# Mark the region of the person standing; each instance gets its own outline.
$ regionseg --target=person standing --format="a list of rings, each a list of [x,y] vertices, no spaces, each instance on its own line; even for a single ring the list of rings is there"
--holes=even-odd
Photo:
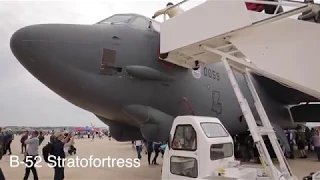
[[[158,165],[157,162],[157,158],[159,154],[161,143],[162,142],[155,142],[153,143],[153,147],[155,154],[155,155],[152,162],[153,165]]]
[[[301,157],[299,158],[307,158],[307,155],[305,151],[306,141],[305,134],[302,130],[302,128],[300,125],[297,129],[296,143],[298,147],[299,152],[300,150]]]
[[[108,131],[108,136],[110,142],[111,140],[111,135],[110,131]]]
[[[0,160],[2,160],[2,158],[4,151],[4,135],[2,131],[2,129],[0,126]],[[1,168],[0,166],[0,179],[3,179],[4,180],[5,178]]]
[[[151,165],[151,161],[150,163],[152,153],[153,151],[153,142],[152,141],[148,141],[147,144],[147,152],[148,160],[148,164]]]
[[[54,143],[56,139],[54,130],[52,130],[52,132],[49,140],[51,141],[49,142],[53,144]]]
[[[0,160],[1,160],[4,153],[4,148],[5,144],[4,139],[4,135],[2,131],[2,129],[0,126]]]
[[[43,135],[42,131],[40,131],[38,139],[39,139],[39,145],[41,145],[41,143],[42,143],[44,139],[44,135]]]
[[[74,135],[70,133],[69,132],[68,137],[65,138],[63,133],[61,132],[56,132],[55,135],[55,141],[53,145],[53,154],[52,154],[55,158],[56,162],[56,166],[54,168],[54,180],[63,180],[64,178],[64,166],[63,162],[65,161],[66,155],[64,150],[67,146],[68,147],[73,144],[74,140]]]
[[[318,159],[319,162],[320,160],[320,140],[319,131],[315,131],[315,132],[312,138],[312,142],[314,147],[314,151],[316,152]]]
[[[163,143],[160,147],[160,151],[162,155],[162,159],[163,158],[165,151],[165,150],[167,146],[167,142]]]
[[[311,146],[312,136],[315,134],[312,134],[311,130],[307,127],[306,126],[305,131],[306,143],[308,147],[308,150],[311,151],[312,151],[312,144]]]
[[[11,148],[11,144],[14,138],[13,134],[11,130],[9,130],[4,137],[5,141],[5,153],[3,154],[7,154],[8,150],[9,152],[8,156],[9,155],[13,154],[12,153]]]
[[[93,130],[92,132],[92,142],[94,140],[95,136],[95,132]]]
[[[30,171],[32,171],[34,179],[34,180],[38,180],[38,176],[37,171],[35,167],[37,160],[38,155],[39,141],[38,137],[39,133],[38,131],[33,131],[35,132],[32,132],[30,139],[26,140],[24,144],[28,145],[27,151],[25,157],[25,161],[26,165],[25,174],[23,180],[28,180],[30,173]]]
[[[25,142],[28,138],[28,131],[26,131],[26,133],[22,136],[20,140],[21,144],[21,154],[25,153],[27,150],[26,151],[27,147],[25,143]]]
[[[288,151],[289,155],[289,158],[294,159],[294,140],[293,133],[288,130],[290,129],[287,129],[286,134],[287,139],[289,143],[290,149],[289,153]]]
[[[136,140],[134,144],[135,144],[136,149],[138,157],[139,160],[140,158],[140,161],[142,157],[141,154],[143,142],[142,140]]]

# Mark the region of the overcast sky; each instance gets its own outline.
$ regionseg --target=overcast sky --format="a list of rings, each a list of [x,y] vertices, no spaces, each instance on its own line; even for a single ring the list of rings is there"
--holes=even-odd
[[[22,67],[12,54],[9,45],[9,41],[12,34],[18,29],[28,25],[44,23],[64,23],[87,24],[93,24],[116,13],[136,13],[145,15],[151,17],[156,10],[165,6],[167,1],[123,1],[119,0],[115,1],[81,1],[0,1],[0,16],[1,20],[0,37],[0,126],[13,125],[41,126],[48,125],[56,126],[59,125],[70,125],[81,126],[90,125],[91,122],[97,126],[103,126],[105,125],[92,114],[73,105],[61,98],[37,80],[27,71]],[[195,6],[201,2],[188,3],[187,7]]]
[[[18,29],[28,25],[44,23],[63,23],[86,24],[92,24],[97,22],[116,13],[137,13],[151,17],[155,11],[165,6],[168,1],[158,1],[154,0],[144,1],[125,1],[121,0],[111,1],[79,1],[0,1],[0,16],[1,20],[0,37],[0,119],[0,126],[13,125],[40,126],[54,126],[63,125],[84,126],[92,123],[98,126],[105,126],[93,114],[85,111],[69,103],[54,93],[38,81],[21,66],[12,54],[9,47],[9,41],[12,34]],[[192,1],[184,5],[183,8],[188,9],[204,1]],[[162,17],[158,18],[161,22]],[[175,3],[180,1],[171,1]]]

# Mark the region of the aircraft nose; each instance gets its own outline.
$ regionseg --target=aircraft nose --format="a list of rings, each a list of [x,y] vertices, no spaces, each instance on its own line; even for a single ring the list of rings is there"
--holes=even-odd
[[[32,25],[34,26],[30,26],[24,27],[18,30],[11,36],[10,43],[10,47],[12,52],[17,59],[18,60],[23,64],[31,58],[31,56],[30,56],[32,52],[31,49],[31,44],[28,44],[28,41],[30,41],[34,39],[37,35],[34,29],[37,28],[37,25]]]

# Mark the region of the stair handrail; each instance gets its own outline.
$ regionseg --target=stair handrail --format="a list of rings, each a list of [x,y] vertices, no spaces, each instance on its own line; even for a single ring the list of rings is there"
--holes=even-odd
[[[306,3],[293,0],[280,0],[276,2],[271,1],[257,0],[244,0],[244,2],[251,3],[261,4],[268,5],[276,5],[278,10],[280,6],[285,6],[298,7],[302,5],[302,4],[306,4]],[[184,0],[166,9],[164,13],[164,21],[168,20],[166,18],[167,12],[171,9],[176,7],[187,2],[188,0]],[[275,12],[277,12],[276,10]]]

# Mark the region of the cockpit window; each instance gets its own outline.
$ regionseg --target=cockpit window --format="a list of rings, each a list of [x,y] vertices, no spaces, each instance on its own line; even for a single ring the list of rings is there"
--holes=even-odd
[[[156,21],[152,21],[154,20],[150,21],[152,22],[152,26],[156,31],[160,32],[160,23]]]
[[[129,24],[131,24],[138,27],[144,28],[148,28],[149,24],[148,26],[148,23],[146,19],[141,17],[137,17],[134,21]]]
[[[119,24],[127,23],[134,17],[131,15],[114,15],[98,23],[101,24],[105,24],[105,23],[109,24],[113,23],[111,24],[116,24],[121,23]]]

